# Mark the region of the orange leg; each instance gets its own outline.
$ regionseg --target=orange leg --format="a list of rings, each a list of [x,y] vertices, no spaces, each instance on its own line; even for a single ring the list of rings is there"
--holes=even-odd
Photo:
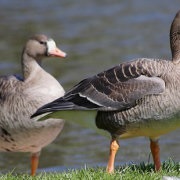
[[[119,148],[119,145],[117,141],[118,140],[112,139],[110,145],[110,150],[108,163],[106,171],[109,173],[113,173],[114,171],[114,167],[115,157],[117,152]]]
[[[32,153],[31,160],[31,176],[35,176],[37,168],[38,168],[39,160],[40,152],[35,152],[37,153]]]
[[[153,158],[154,163],[155,167],[155,171],[159,171],[161,167],[160,156],[160,150],[159,145],[157,139],[156,141],[150,140],[150,147]]]

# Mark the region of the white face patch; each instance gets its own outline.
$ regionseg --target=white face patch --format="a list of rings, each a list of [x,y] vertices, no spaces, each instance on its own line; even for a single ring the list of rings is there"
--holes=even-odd
[[[49,51],[50,52],[56,48],[56,44],[54,40],[53,39],[49,39],[47,42],[47,51],[49,55]]]

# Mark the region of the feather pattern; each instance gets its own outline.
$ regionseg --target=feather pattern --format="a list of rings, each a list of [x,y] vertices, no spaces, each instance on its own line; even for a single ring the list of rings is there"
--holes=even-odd
[[[160,169],[159,147],[157,141],[160,136],[176,129],[180,127],[180,10],[176,15],[172,23],[170,33],[170,39],[172,55],[172,61],[166,60],[142,58],[120,64],[112,68],[82,81],[75,86],[62,97],[38,109],[32,117],[45,113],[50,112],[47,116],[43,117],[42,121],[49,117],[61,117],[62,112],[66,110],[76,110],[80,111],[95,110],[97,111],[96,119],[96,125],[99,129],[103,129],[107,131],[111,134],[112,138],[110,149],[109,161],[107,167],[107,171],[111,173],[114,169],[114,161],[116,152],[119,146],[117,142],[117,138],[130,138],[140,136],[144,136],[149,137],[151,142],[150,145],[155,165],[156,170]]]
[[[180,46],[179,48],[180,30],[179,28],[180,10],[175,17],[171,26],[170,37],[172,53],[172,61],[157,59],[149,59],[145,58],[137,59],[129,62],[125,62],[109,69],[89,78],[83,80],[75,86],[62,97],[54,101],[39,108],[32,117],[48,112],[67,110],[97,110],[96,124],[98,128],[104,129],[110,132],[112,135],[115,134],[122,137],[123,134],[128,131],[135,131],[134,136],[140,135],[151,136],[158,136],[178,127],[180,123],[176,120],[179,116],[180,102],[179,103],[180,96],[179,91],[180,83],[179,79],[180,73],[180,66],[178,62],[179,52]],[[164,122],[168,122],[169,119],[174,119],[171,127],[167,128],[161,131],[147,133],[141,132],[135,128],[136,127],[135,122],[139,128],[146,122],[151,122],[159,120],[160,124],[162,123],[165,118]],[[135,130],[131,127],[134,125]],[[147,127],[151,127],[151,125],[147,125]],[[130,137],[134,135],[126,135]]]
[[[48,44],[48,38],[43,35],[36,35],[28,40],[23,50],[22,57],[22,63],[23,77],[21,78],[15,75],[9,76],[1,76],[0,79],[0,151],[26,152],[30,152],[36,155],[40,152],[42,148],[50,143],[55,139],[58,134],[62,129],[64,124],[64,120],[60,119],[47,119],[47,121],[40,123],[37,122],[37,118],[30,120],[30,115],[35,112],[38,108],[47,103],[52,101],[60,96],[64,95],[64,89],[54,77],[41,68],[40,64],[43,57],[47,56]],[[56,55],[66,55],[56,47],[54,42],[54,46],[50,50],[50,54],[54,50],[56,50]],[[37,167],[35,162],[35,169],[32,162],[32,175],[34,175]],[[53,41],[51,38],[51,42]]]
[[[166,72],[171,63],[161,60],[142,59],[138,59],[128,63],[124,63],[114,67],[108,70],[86,79],[82,81],[69,91],[65,95],[65,96],[56,100],[49,105],[48,104],[39,109],[38,112],[51,110],[54,108],[53,110],[68,109],[94,109],[104,111],[108,110],[109,111],[123,110],[128,109],[136,105],[136,101],[142,98],[147,95],[154,94],[159,94],[164,92],[165,88],[165,83],[162,77],[165,71]]]

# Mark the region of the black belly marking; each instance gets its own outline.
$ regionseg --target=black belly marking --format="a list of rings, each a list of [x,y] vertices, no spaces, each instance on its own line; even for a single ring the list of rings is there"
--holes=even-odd
[[[10,152],[11,152],[11,150],[7,148],[4,148],[5,151]]]
[[[36,148],[38,146],[34,145],[31,145],[31,147]]]
[[[9,136],[10,136],[10,133],[7,132],[9,131],[5,130],[7,129],[1,128],[2,134]]]
[[[3,139],[3,140],[7,142],[11,142],[14,141],[14,140],[9,132],[5,129],[1,127],[0,128],[0,135]]]

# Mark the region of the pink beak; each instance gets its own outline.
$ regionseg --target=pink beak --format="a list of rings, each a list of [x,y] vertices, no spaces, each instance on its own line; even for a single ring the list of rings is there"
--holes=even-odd
[[[66,57],[66,53],[62,51],[56,47],[55,49],[50,51],[49,54],[49,56],[62,57],[62,58]]]

